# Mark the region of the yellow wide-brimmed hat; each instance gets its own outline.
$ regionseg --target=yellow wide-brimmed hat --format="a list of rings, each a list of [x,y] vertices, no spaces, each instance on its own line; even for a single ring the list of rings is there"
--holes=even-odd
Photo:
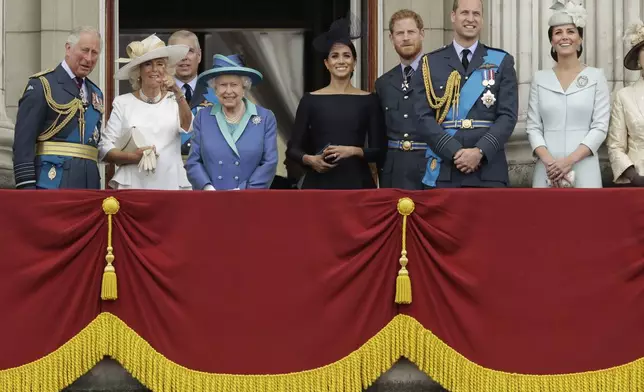
[[[168,66],[174,66],[186,56],[190,48],[186,45],[172,45],[168,46],[159,38],[154,33],[141,41],[134,41],[129,44],[126,49],[128,58],[119,58],[117,62],[126,64],[115,73],[115,79],[120,80],[127,80],[129,77],[129,73],[133,68],[150,60],[160,58],[168,58]]]

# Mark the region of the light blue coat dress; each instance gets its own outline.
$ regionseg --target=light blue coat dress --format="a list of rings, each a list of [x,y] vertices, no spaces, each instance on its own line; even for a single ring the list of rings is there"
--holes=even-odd
[[[193,132],[191,140],[191,149],[185,166],[189,180],[195,190],[201,190],[210,184],[217,190],[248,189],[269,189],[276,172],[278,157],[276,119],[271,111],[244,99],[246,111],[239,123],[235,127],[227,123],[220,104],[215,104],[210,111],[206,108],[199,111],[193,121]]]

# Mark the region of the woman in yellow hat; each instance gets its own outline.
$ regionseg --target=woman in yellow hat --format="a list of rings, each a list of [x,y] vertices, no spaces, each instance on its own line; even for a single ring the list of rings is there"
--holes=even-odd
[[[127,63],[115,73],[115,78],[119,80],[129,80],[134,92],[118,96],[114,101],[113,109],[99,144],[99,158],[106,162],[116,164],[118,168],[109,184],[114,189],[139,189],[190,190],[191,187],[186,175],[181,154],[181,134],[190,130],[192,118],[191,110],[183,94],[173,80],[174,66],[184,58],[189,49],[186,45],[166,46],[164,42],[153,34],[143,40],[130,43],[127,48],[129,58],[118,61]]]

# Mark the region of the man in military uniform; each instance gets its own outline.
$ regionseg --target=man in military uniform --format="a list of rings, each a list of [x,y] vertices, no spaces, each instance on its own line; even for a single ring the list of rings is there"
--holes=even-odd
[[[70,34],[65,45],[65,58],[55,69],[42,72],[31,77],[19,102],[13,149],[14,172],[16,187],[20,189],[46,189],[69,188],[101,189],[101,182],[97,164],[98,152],[97,148],[100,138],[101,122],[104,109],[103,95],[99,87],[87,78],[96,65],[101,49],[101,37],[97,30],[91,27],[78,27]]]
[[[196,114],[199,109],[209,105],[204,96],[206,92],[206,87],[197,83],[198,70],[202,57],[201,49],[198,38],[194,33],[186,30],[181,30],[172,34],[168,41],[168,45],[185,45],[190,48],[188,53],[184,59],[176,65],[175,81],[178,87],[181,88],[194,115]],[[181,133],[181,140],[182,144],[181,151],[185,161],[190,150],[190,141],[191,133]]]
[[[514,130],[517,121],[518,99],[518,89],[513,57],[503,50],[492,48],[479,42],[479,35],[483,21],[483,5],[481,0],[455,0],[451,17],[454,33],[454,40],[451,44],[423,56],[420,67],[423,72],[417,72],[412,81],[418,130],[430,147],[427,151],[428,162],[423,182],[428,188],[463,187],[507,187],[509,182],[508,169],[504,146]]]
[[[384,164],[380,174],[380,188],[398,188],[412,190],[423,189],[422,179],[424,174],[427,161],[425,154],[427,147],[416,130],[413,101],[410,97],[413,89],[411,82],[412,76],[418,69],[422,54],[422,41],[424,37],[424,24],[421,16],[412,10],[403,9],[393,14],[389,22],[390,40],[399,56],[400,63],[376,80],[375,88],[383,109],[387,128],[388,148]]]

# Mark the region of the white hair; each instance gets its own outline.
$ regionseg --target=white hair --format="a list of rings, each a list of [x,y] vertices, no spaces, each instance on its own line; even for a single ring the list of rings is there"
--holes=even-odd
[[[250,90],[252,87],[252,80],[247,76],[235,75],[233,76],[238,76],[240,77],[242,81],[242,85],[245,92]],[[216,91],[216,80],[220,77],[218,76],[213,78],[208,81],[208,86],[212,88],[212,89]]]
[[[95,28],[91,26],[79,26],[72,30],[67,38],[66,43],[71,46],[75,46],[79,42],[80,38],[83,33],[94,34],[98,38],[99,42],[99,50],[103,49],[102,48],[102,40],[100,32]]]
[[[169,38],[168,43],[169,45],[173,45],[173,42],[178,39],[189,39],[193,41],[194,46],[197,50],[201,50],[199,41],[197,36],[192,32],[185,30],[179,30],[172,34]]]

